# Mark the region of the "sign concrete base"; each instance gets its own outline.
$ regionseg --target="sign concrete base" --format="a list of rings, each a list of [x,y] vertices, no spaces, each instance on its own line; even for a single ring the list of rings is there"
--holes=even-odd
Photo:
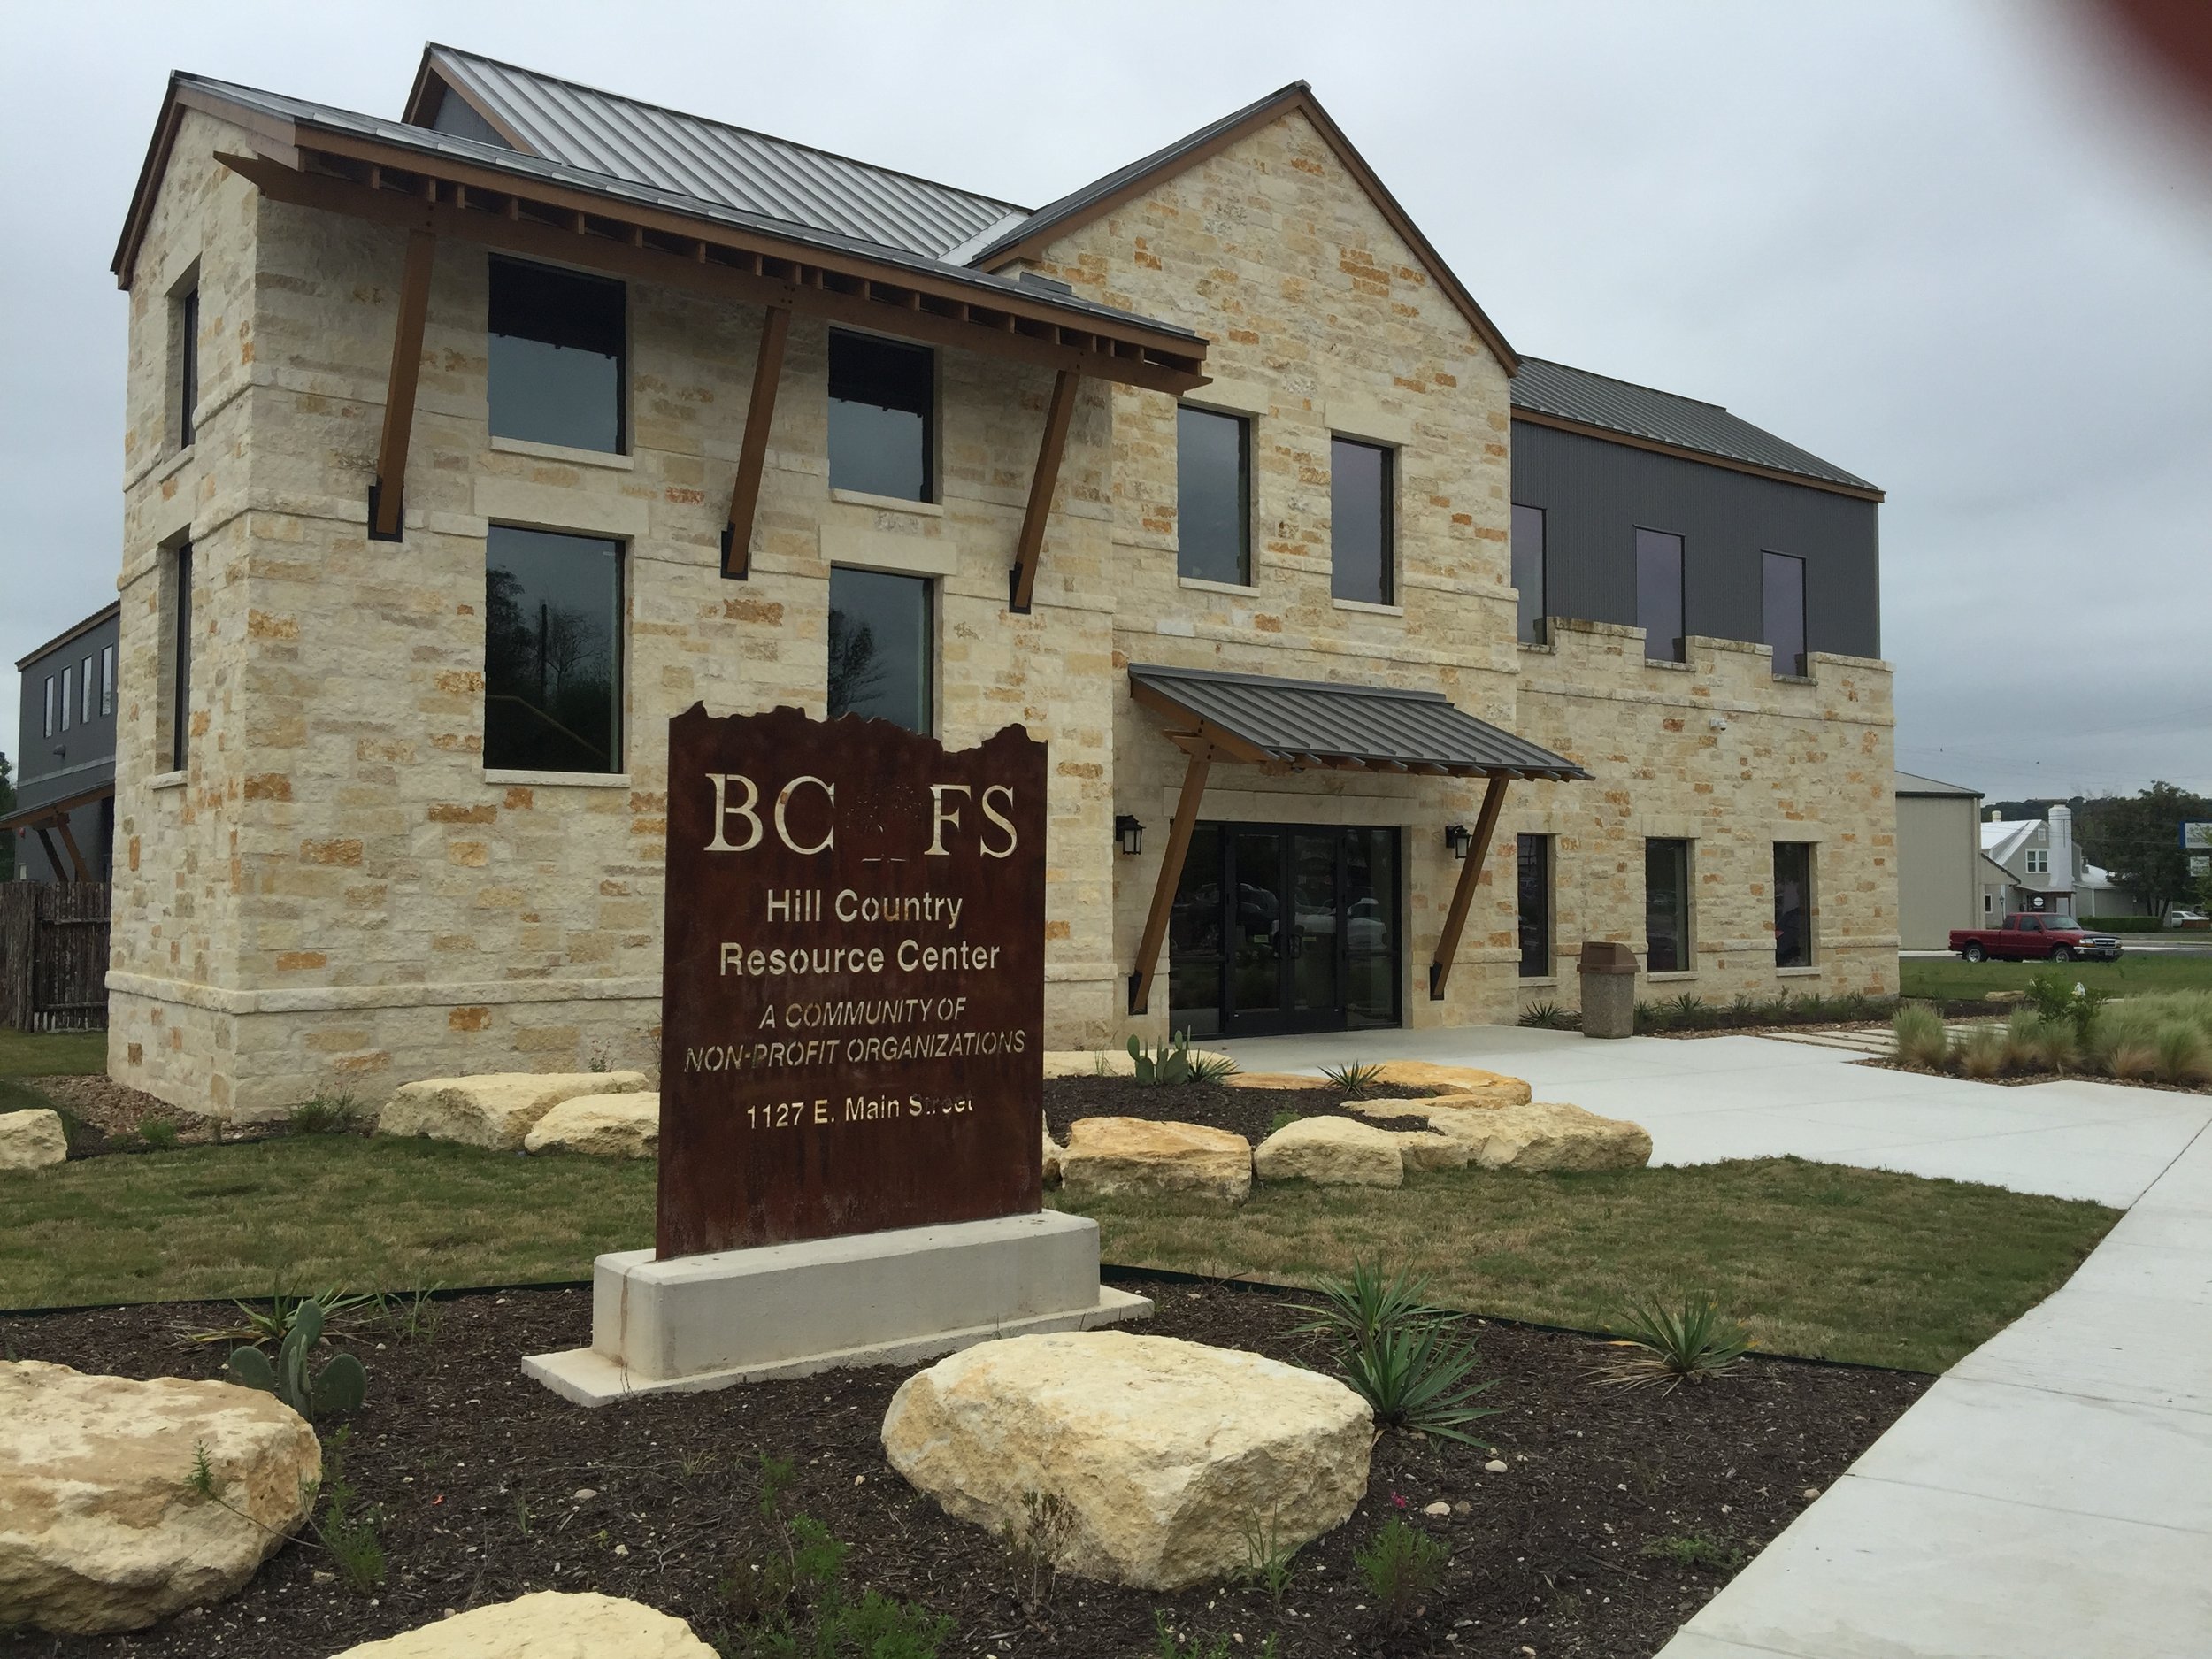
[[[524,1358],[523,1371],[568,1400],[590,1407],[642,1394],[707,1390],[843,1366],[914,1363],[998,1337],[1103,1325],[1150,1316],[1149,1300],[1099,1285],[1097,1225],[1085,1217],[1046,1212],[657,1260],[650,1250],[607,1254],[595,1262],[592,1347]]]

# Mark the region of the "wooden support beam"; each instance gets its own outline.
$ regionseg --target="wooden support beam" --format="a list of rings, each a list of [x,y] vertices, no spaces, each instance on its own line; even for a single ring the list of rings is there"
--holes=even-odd
[[[1509,780],[1502,775],[1493,775],[1489,780],[1470,847],[1454,892],[1430,974],[1431,1001],[1441,1001],[1499,816]]]
[[[1042,542],[1081,377],[1065,367],[1056,372],[1025,516],[1018,537],[1015,560],[1010,574],[1010,611],[1018,614],[1029,614]]]
[[[373,540],[401,541],[405,466],[416,400],[435,236],[425,229],[409,232],[375,478],[370,492],[369,534]]]
[[[63,871],[62,856],[55,845],[48,826],[42,823],[35,826],[50,869],[58,879],[61,877]]]
[[[67,814],[58,816],[56,826],[67,853],[77,880],[81,882],[89,882],[94,879],[88,863],[73,837]]]
[[[1129,1012],[1139,1016],[1148,1011],[1149,995],[1159,956],[1165,942],[1174,897],[1183,869],[1214,753],[1210,746],[1192,751],[1153,898],[1140,943],[1136,969],[1130,976]]]
[[[750,544],[791,316],[789,307],[770,306],[764,313],[751,393],[722,546],[722,576],[742,580],[749,577]]]

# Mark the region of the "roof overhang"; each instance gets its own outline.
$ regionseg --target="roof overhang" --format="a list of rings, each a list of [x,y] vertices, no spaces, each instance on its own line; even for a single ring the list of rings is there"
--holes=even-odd
[[[114,782],[111,780],[103,784],[58,799],[25,807],[0,818],[0,832],[50,826],[66,818],[75,810],[113,795],[116,792]]]
[[[1785,483],[1832,493],[1878,504],[1886,500],[1886,493],[1878,488],[1856,486],[1726,456],[1544,411],[1516,404],[1510,411],[1511,421],[1538,426]]]
[[[15,665],[19,671],[24,670],[38,659],[75,639],[117,618],[119,614],[119,602],[113,602],[58,634],[16,660]]]
[[[1133,664],[1128,669],[1132,697],[1170,720],[1171,739],[1278,773],[1333,771],[1564,781],[1591,780],[1592,774],[1574,762],[1461,711],[1440,693]]]
[[[1205,383],[1206,340],[1187,330],[1069,298],[1019,281],[855,242],[495,148],[386,123],[326,124],[243,104],[203,84],[175,81],[114,262],[119,283],[127,288],[162,167],[184,109],[201,109],[243,129],[252,154],[219,154],[218,159],[274,199],[741,302],[782,306],[873,331],[999,356],[1176,395]]]

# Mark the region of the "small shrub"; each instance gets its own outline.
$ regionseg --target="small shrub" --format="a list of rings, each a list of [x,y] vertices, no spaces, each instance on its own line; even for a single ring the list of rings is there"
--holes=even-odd
[[[1469,1382],[1479,1359],[1473,1343],[1455,1339],[1455,1323],[1430,1317],[1380,1333],[1341,1355],[1348,1384],[1371,1404],[1378,1428],[1402,1430],[1471,1445],[1480,1444],[1467,1430],[1472,1424],[1497,1411],[1469,1403],[1494,1386],[1494,1380]]]
[[[1663,1005],[1640,1000],[1635,1002],[1632,1016],[1632,1027],[1635,1032],[1642,1033],[1663,1029]]]
[[[1137,1037],[1129,1038],[1127,1048],[1134,1064],[1135,1082],[1146,1087],[1179,1085],[1193,1080],[1187,1030],[1173,1033],[1169,1042],[1147,1050]]]
[[[1294,1123],[1302,1120],[1303,1114],[1286,1109],[1276,1110],[1271,1118],[1269,1131],[1271,1136]]]
[[[380,1302],[375,1294],[346,1295],[334,1287],[303,1299],[273,1293],[267,1311],[257,1310],[242,1302],[234,1302],[245,1320],[242,1325],[195,1333],[188,1340],[194,1343],[242,1342],[257,1347],[282,1344],[303,1310],[311,1306],[319,1313],[323,1329],[334,1334],[338,1317]]]
[[[1217,1084],[1236,1074],[1239,1070],[1237,1062],[1225,1055],[1202,1053],[1192,1056],[1189,1061],[1190,1082],[1202,1084]]]
[[[1683,1567],[1699,1568],[1722,1572],[1734,1572],[1748,1559],[1743,1549],[1724,1541],[1695,1535],[1668,1535],[1647,1540],[1640,1552],[1647,1557],[1664,1560]]]
[[[1056,1578],[1058,1555],[1075,1524],[1075,1511],[1056,1494],[1031,1491],[1023,1494],[1024,1515],[1019,1522],[1007,1525],[1001,1533],[1013,1570],[1016,1596],[1025,1611],[1034,1617],[1048,1603]]]
[[[179,1145],[180,1128],[175,1120],[155,1116],[142,1120],[138,1126],[137,1134],[150,1150],[162,1151],[173,1149]]]
[[[361,1103],[349,1094],[342,1093],[334,1094],[318,1094],[293,1107],[288,1118],[289,1133],[300,1134],[319,1134],[352,1132],[358,1127],[365,1111]]]
[[[1724,1314],[1709,1292],[1691,1291],[1671,1302],[1654,1294],[1629,1303],[1622,1311],[1618,1344],[1638,1350],[1600,1369],[1600,1377],[1627,1387],[1659,1384],[1669,1393],[1686,1381],[1701,1382],[1737,1369],[1753,1343],[1749,1333],[1740,1323]]]
[[[1548,1029],[1569,1029],[1576,1024],[1578,1017],[1551,1001],[1540,1001],[1524,1010],[1518,1018],[1518,1024],[1524,1026]]]
[[[1911,1002],[1900,1006],[1892,1021],[1898,1058],[1906,1064],[1934,1070],[1943,1069],[1949,1056],[1949,1038],[1943,1021],[1934,1006],[1924,1002]]]
[[[1354,1552],[1354,1563],[1378,1601],[1381,1622],[1387,1632],[1400,1631],[1423,1610],[1423,1603],[1440,1585],[1449,1553],[1442,1543],[1396,1515],[1392,1517],[1368,1547]]]
[[[1238,1575],[1243,1581],[1263,1586],[1274,1604],[1279,1608],[1291,1577],[1297,1546],[1285,1540],[1274,1512],[1263,1519],[1256,1515],[1246,1517],[1240,1529],[1246,1553],[1246,1563]]]
[[[1348,1093],[1360,1093],[1381,1086],[1382,1067],[1378,1064],[1362,1062],[1355,1060],[1336,1065],[1329,1065],[1322,1067],[1324,1078]]]
[[[2070,1025],[2078,1040],[2085,1037],[2108,998],[2107,995],[2053,971],[2032,975],[2028,988],[2028,1005],[2045,1020]]]
[[[378,1505],[359,1503],[357,1492],[345,1477],[342,1465],[350,1430],[342,1428],[331,1440],[326,1455],[320,1512],[311,1524],[319,1540],[331,1555],[340,1579],[357,1594],[366,1594],[383,1583],[386,1574],[386,1562],[379,1532],[385,1516]]]
[[[319,1305],[311,1301],[299,1308],[273,1361],[257,1347],[243,1346],[234,1350],[226,1363],[234,1378],[244,1386],[272,1393],[311,1423],[320,1417],[358,1409],[364,1400],[367,1378],[359,1358],[349,1354],[335,1354],[318,1371],[310,1371],[310,1357],[323,1334],[323,1317]]]
[[[405,1341],[427,1340],[434,1337],[445,1313],[445,1305],[437,1300],[438,1285],[403,1293],[379,1294],[376,1297],[380,1325],[394,1338]]]

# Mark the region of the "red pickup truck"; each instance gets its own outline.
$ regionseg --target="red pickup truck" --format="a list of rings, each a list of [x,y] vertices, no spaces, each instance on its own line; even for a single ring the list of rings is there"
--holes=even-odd
[[[2016,913],[2007,917],[2001,929],[1950,931],[1949,949],[1971,964],[1989,959],[2046,959],[2061,963],[2078,958],[2117,961],[2122,950],[2116,936],[2085,930],[2075,918],[2061,914]]]

